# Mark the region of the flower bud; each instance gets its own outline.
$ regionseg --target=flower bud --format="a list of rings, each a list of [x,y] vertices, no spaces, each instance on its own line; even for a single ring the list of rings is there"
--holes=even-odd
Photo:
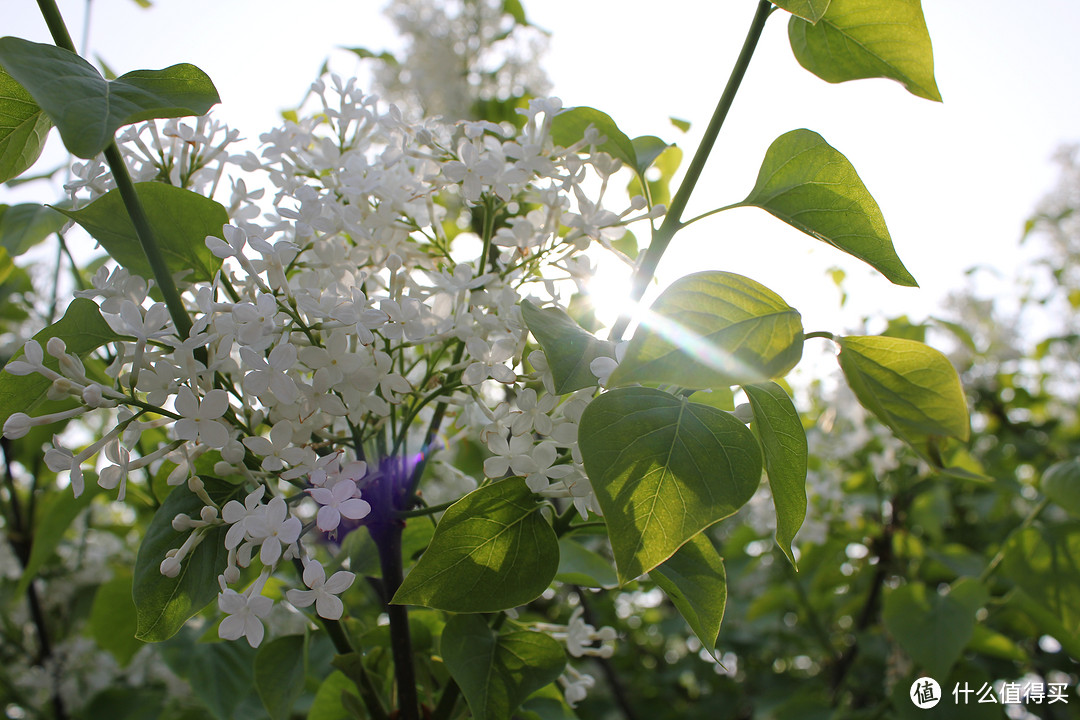
[[[217,509],[211,506],[204,506],[200,511],[200,516],[203,522],[208,523],[213,523],[217,518],[218,514]]]
[[[26,436],[34,425],[31,418],[25,413],[21,412],[17,412],[11,414],[5,422],[3,430],[3,435],[10,440],[18,439]]]
[[[182,513],[178,513],[172,520],[171,525],[174,530],[178,532],[184,532],[192,529],[194,525],[190,517]]]
[[[66,343],[59,337],[52,337],[47,342],[46,349],[49,355],[50,355],[57,359],[61,359],[66,353]]]
[[[160,572],[163,576],[171,578],[177,577],[181,569],[181,563],[174,556],[169,556],[162,561],[159,567]]]

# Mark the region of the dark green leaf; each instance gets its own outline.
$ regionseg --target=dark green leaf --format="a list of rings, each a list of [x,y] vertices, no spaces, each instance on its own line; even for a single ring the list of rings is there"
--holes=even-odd
[[[710,653],[714,651],[725,609],[727,594],[726,575],[722,559],[705,533],[699,533],[667,560],[650,572],[650,576],[672,601],[702,644]]]
[[[1072,523],[1048,528],[1033,527],[1014,534],[1008,539],[1001,568],[1004,574],[1021,588],[1028,596],[1051,614],[1074,640],[1080,636],[1080,524]],[[1059,636],[1059,640],[1064,644],[1067,639]]]
[[[791,550],[792,541],[805,519],[807,502],[805,490],[808,460],[808,446],[804,429],[795,406],[784,389],[775,383],[744,386],[754,415],[752,429],[763,447],[766,470],[777,518],[776,542],[795,567],[796,563]]]
[[[187,680],[191,689],[191,695],[201,703],[215,720],[231,720],[235,719],[256,720],[267,717],[255,690],[253,667],[256,651],[245,642],[198,642],[196,632],[186,629],[173,637],[158,650],[171,671]]]
[[[567,703],[556,684],[549,684],[534,693],[524,702],[515,717],[520,716],[522,720],[579,720],[577,716]]]
[[[207,248],[205,240],[208,235],[223,237],[222,226],[228,222],[228,213],[219,203],[188,190],[157,182],[137,183],[135,187],[170,273],[175,274],[189,270],[184,279],[192,282],[212,280],[222,261]],[[112,258],[133,273],[152,279],[153,273],[118,190],[112,190],[85,207],[74,211],[59,209],[63,214],[76,221],[102,245]]]
[[[591,361],[599,357],[614,357],[614,347],[611,342],[599,340],[580,326],[564,311],[558,308],[539,308],[527,299],[521,302],[522,318],[543,350],[554,379],[555,393],[564,394],[584,388],[597,386],[597,378],[590,370]]]
[[[631,168],[638,168],[638,161],[633,142],[622,132],[608,115],[598,110],[588,107],[575,107],[563,111],[556,115],[551,126],[551,137],[557,145],[568,147],[582,140],[587,129],[592,126],[606,139],[597,145],[597,149],[621,160]]]
[[[335,670],[320,684],[307,716],[307,720],[351,720],[352,716],[345,708],[342,701],[342,693],[349,694],[356,698],[354,684],[341,670]]]
[[[110,687],[97,694],[80,712],[79,717],[85,720],[160,720],[162,708],[166,701],[166,691],[164,687],[137,688],[127,687]]]
[[[393,603],[419,605],[460,613],[493,612],[525,604],[540,596],[557,573],[559,558],[558,541],[550,525],[539,512],[541,506],[522,478],[511,478],[476,489],[450,507],[439,522],[429,547],[406,578],[393,599]]]
[[[25,203],[6,208],[0,215],[0,243],[12,257],[16,257],[60,230],[68,220],[62,214],[51,208],[34,203]]]
[[[649,388],[622,388],[602,395],[587,406],[579,428],[579,444],[591,484],[604,514],[620,580],[625,583],[656,567],[702,530],[737,511],[754,493],[761,480],[761,448],[751,432],[730,414]]]
[[[830,4],[830,0],[775,0],[774,4],[798,17],[802,18],[808,21],[812,24],[816,24],[824,15]]]
[[[74,53],[52,45],[35,43],[16,37],[0,37],[0,63],[30,94],[56,125],[68,149],[76,156],[89,159],[101,152],[112,142],[116,131],[121,126],[148,119],[203,115],[220,100],[212,81],[194,65],[180,64],[161,70],[140,70],[128,73],[111,82],[105,80],[92,65]]]
[[[26,90],[10,75],[0,68],[0,184],[16,177],[31,167],[40,155],[45,144],[52,123]]]
[[[910,583],[900,587],[886,595],[882,612],[884,624],[916,664],[926,670],[934,678],[945,678],[972,637],[976,621],[976,613],[990,598],[986,590],[976,579],[964,578],[954,583],[947,594],[941,594],[921,583]]]
[[[1080,516],[1080,460],[1074,459],[1053,464],[1043,474],[1040,484],[1042,492],[1051,500],[1073,515]]]
[[[796,58],[803,67],[828,82],[835,83],[864,78],[888,78],[898,81],[914,95],[936,101],[942,101],[935,81],[932,46],[919,0],[832,0],[820,20],[814,24],[793,16],[789,23],[789,39]]]
[[[60,337],[66,342],[67,351],[84,358],[91,352],[104,344],[119,339],[102,317],[97,305],[88,299],[76,298],[69,305],[63,318],[32,336],[44,349],[49,338]],[[44,400],[52,382],[39,374],[19,376],[0,371],[0,428],[12,413],[20,411],[29,413]],[[43,364],[54,370],[58,370],[58,361],[46,353]],[[19,359],[24,355],[21,347],[11,360]]]
[[[181,513],[196,517],[205,504],[185,487],[181,486],[172,491],[155,513],[139,550],[135,565],[133,594],[138,622],[137,638],[151,643],[171,638],[187,620],[217,598],[219,591],[217,577],[227,566],[227,551],[223,545],[227,526],[209,528],[201,542],[183,561],[180,572],[175,578],[164,577],[158,569],[168,550],[179,548],[191,532],[178,532],[172,529],[172,518]],[[213,478],[205,478],[206,491],[219,506],[242,493],[242,488]]]
[[[614,386],[636,383],[669,383],[687,388],[724,387],[783,376],[799,362],[803,345],[803,331],[800,314],[769,289],[750,279],[734,273],[707,271],[684,276],[667,288],[654,303],[628,345],[625,356],[611,377],[610,384]]]
[[[305,670],[305,638],[301,635],[286,635],[275,639],[261,646],[256,654],[254,662],[254,680],[259,695],[272,720],[289,720],[293,706],[304,690]]]
[[[498,635],[490,629],[484,619],[474,615],[457,615],[448,621],[442,634],[441,651],[447,668],[463,693],[476,720],[505,720],[533,692],[555,681],[565,666],[565,654],[560,644],[544,632],[521,631]]]
[[[947,436],[967,441],[970,430],[966,399],[957,373],[947,358],[937,350],[916,341],[878,336],[850,336],[838,339],[841,347],[839,361],[847,381],[861,404],[902,437],[917,447],[928,438]]]
[[[609,561],[570,538],[564,537],[559,540],[560,561],[556,579],[562,582],[593,588],[613,588],[619,584],[614,570]]]
[[[691,125],[689,121],[682,119],[674,117],[669,117],[670,122],[678,129],[685,133],[690,131]]]
[[[121,666],[126,666],[144,643],[135,637],[137,628],[134,604],[132,598],[132,577],[128,574],[121,574],[97,588],[89,620],[90,633],[99,647],[110,652]]]
[[[38,514],[31,552],[13,597],[22,597],[42,566],[51,559],[70,525],[81,512],[86,509],[101,489],[92,481],[86,485],[85,491],[76,499],[70,488],[63,488],[49,494]]]
[[[918,286],[898,257],[879,207],[846,157],[813,131],[801,129],[786,133],[775,140],[766,153],[754,189],[740,205],[760,207],[791,226],[868,263],[896,285]]]
[[[527,20],[523,6],[519,0],[504,0],[503,5],[503,12],[510,15],[516,23],[523,26],[527,26],[530,24]]]

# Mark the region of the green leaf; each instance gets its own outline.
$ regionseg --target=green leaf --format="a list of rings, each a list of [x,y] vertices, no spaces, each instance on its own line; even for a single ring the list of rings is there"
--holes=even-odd
[[[635,151],[635,157],[636,163],[634,167],[637,174],[642,176],[664,152],[670,146],[657,136],[642,136],[633,139],[631,143]]]
[[[1074,516],[1080,516],[1080,460],[1074,459],[1053,464],[1043,474],[1040,484],[1042,492],[1051,500]]]
[[[125,686],[107,688],[94,696],[80,712],[78,716],[84,720],[160,720],[162,709],[166,702],[166,691],[164,687],[150,687],[134,688]]]
[[[766,153],[755,186],[747,198],[738,205],[759,207],[799,230],[868,263],[895,284],[915,287],[917,283],[898,257],[879,207],[846,157],[830,145],[817,133],[804,129],[789,131],[775,140]]]
[[[967,441],[970,429],[966,399],[957,373],[947,358],[935,349],[916,341],[878,336],[848,336],[840,339],[839,362],[847,381],[861,404],[904,439],[917,447],[926,440],[945,436]]]
[[[286,635],[275,639],[259,648],[254,661],[254,678],[257,691],[272,720],[286,720],[291,717],[292,707],[303,692],[305,680],[305,637],[301,635]]]
[[[575,107],[563,111],[556,115],[551,124],[551,136],[556,145],[568,147],[584,138],[586,130],[592,125],[606,139],[598,145],[597,149],[623,161],[628,166],[635,169],[639,166],[634,143],[617,126],[610,116],[598,110],[588,107]]]
[[[179,532],[172,529],[172,519],[179,513],[197,517],[204,503],[183,485],[172,491],[155,513],[140,547],[135,563],[133,597],[135,602],[138,625],[137,638],[149,642],[162,641],[174,636],[187,620],[215,599],[219,592],[217,577],[227,566],[227,551],[224,546],[226,525],[206,529],[204,538],[184,560],[179,573],[175,578],[164,577],[158,569],[168,550],[179,548],[187,538],[191,531]],[[208,494],[219,506],[243,493],[243,488],[208,476],[204,481]]]
[[[113,81],[106,81],[92,65],[74,53],[53,45],[36,43],[14,37],[0,38],[0,63],[12,77],[22,85],[56,125],[67,148],[76,156],[87,159],[94,157],[112,143],[116,130],[124,125],[154,118],[167,118],[204,115],[220,99],[212,82],[201,70],[191,64],[178,64],[162,70],[139,70],[125,74]]]
[[[805,490],[808,460],[808,446],[804,429],[796,409],[787,393],[776,383],[744,386],[754,417],[751,427],[763,447],[766,470],[777,518],[776,542],[795,567],[796,563],[791,550],[792,541],[805,519],[807,502]]]
[[[68,220],[63,215],[50,207],[34,203],[26,203],[7,207],[0,215],[0,243],[12,257],[16,257],[60,230]]]
[[[6,248],[0,247],[0,285],[15,271],[15,266]]]
[[[686,388],[724,387],[783,376],[799,362],[803,345],[803,331],[800,314],[769,289],[748,278],[729,272],[706,271],[684,276],[667,288],[654,303],[629,343],[624,357],[609,381],[614,386],[636,383],[670,383]]]
[[[612,588],[618,586],[618,578],[609,561],[570,538],[564,537],[559,540],[560,559],[556,579],[562,582],[593,588]]]
[[[354,717],[346,710],[342,701],[342,694],[349,694],[356,698],[354,684],[341,670],[335,670],[320,684],[308,713],[307,720],[350,720]]]
[[[42,152],[52,123],[26,90],[9,74],[0,67],[0,184],[20,175],[34,164]]]
[[[802,18],[808,21],[812,24],[816,24],[824,15],[830,4],[830,0],[774,0],[774,4],[798,17]]]
[[[393,599],[393,603],[419,605],[459,613],[493,612],[525,604],[540,596],[557,573],[559,558],[558,540],[551,526],[540,514],[540,503],[521,478],[510,478],[480,488],[463,497],[445,512],[425,553],[407,576]]]
[[[74,497],[70,488],[66,488],[50,493],[47,500],[39,511],[31,549],[31,553],[15,591],[14,597],[22,597],[42,566],[51,559],[70,525],[81,512],[86,509],[101,489],[92,481],[86,485],[85,490],[78,498]]]
[[[159,649],[160,655],[174,673],[188,681],[192,696],[200,702],[214,720],[231,720],[235,718],[256,719],[266,717],[256,692],[253,674],[253,667],[256,651],[245,642],[199,642],[197,634],[189,628],[173,637]]]
[[[533,631],[519,631],[498,635],[490,629],[484,619],[474,615],[457,615],[448,621],[442,634],[441,653],[447,668],[463,693],[476,720],[505,720],[533,692],[555,681],[565,667],[566,659],[562,646],[547,634]]]
[[[682,149],[675,145],[668,145],[652,163],[652,167],[660,173],[656,179],[645,179],[645,172],[631,178],[627,190],[628,194],[632,197],[638,195],[646,196],[652,205],[660,204],[669,205],[671,198],[670,183],[681,163],[683,156]],[[648,195],[644,188],[648,189]]]
[[[597,378],[590,370],[591,361],[599,357],[614,357],[614,346],[611,342],[599,340],[580,326],[564,311],[558,308],[539,308],[528,300],[522,300],[521,305],[522,316],[527,326],[543,350],[554,379],[556,394],[564,394],[584,388],[597,386]]]
[[[353,53],[362,59],[377,59],[385,62],[392,66],[396,67],[400,64],[396,57],[388,51],[379,52],[377,53],[362,47],[341,47],[343,49]]]
[[[188,190],[157,182],[136,183],[136,191],[156,236],[162,255],[171,274],[189,271],[184,279],[192,282],[211,281],[223,262],[206,247],[206,236],[223,237],[222,227],[228,222],[228,213],[219,203]],[[118,190],[113,189],[80,210],[58,210],[79,224],[101,244],[114,260],[133,273],[152,279],[153,273]]]
[[[128,574],[119,574],[111,580],[99,586],[95,594],[89,620],[90,633],[99,647],[110,652],[121,666],[126,666],[144,643],[135,637],[137,628],[134,604],[132,598],[132,577]]]
[[[886,596],[883,606],[883,621],[890,634],[894,636],[914,662],[936,678],[945,678],[972,637],[976,623],[976,612],[990,599],[986,589],[974,578],[962,578],[952,585],[948,594],[941,594],[919,582],[910,583],[894,590]]]
[[[604,514],[620,581],[625,583],[656,567],[702,530],[737,511],[754,493],[761,480],[761,450],[752,433],[731,414],[650,388],[624,388],[608,392],[589,403],[580,421],[579,444],[588,476]]]
[[[97,305],[89,299],[77,298],[71,302],[62,318],[52,325],[36,333],[33,337],[44,349],[49,338],[60,337],[66,342],[67,351],[84,358],[97,348],[109,342],[119,339],[102,317]],[[20,411],[29,412],[43,401],[51,385],[51,381],[38,374],[19,376],[0,371],[0,428],[12,413]],[[58,370],[58,361],[46,353],[44,359],[45,366],[54,370]],[[21,347],[11,359],[16,360],[24,356]]]
[[[1053,616],[1073,639],[1080,637],[1080,523],[1072,523],[1051,527],[1032,527],[1012,535],[1005,544],[1001,571],[1033,600]],[[1063,644],[1067,638],[1056,636]]]
[[[789,21],[789,40],[796,58],[803,67],[824,80],[835,83],[864,78],[889,78],[900,82],[913,95],[940,102],[941,98],[935,79],[932,46],[919,0],[832,0],[822,18],[815,24],[794,16]]]
[[[650,572],[650,576],[672,601],[702,644],[710,653],[714,651],[725,609],[727,595],[726,574],[722,559],[705,533],[700,533],[679,549],[673,556]]]
[[[519,717],[523,720],[578,720],[578,717],[566,702],[556,684],[549,684],[534,693],[523,703],[515,717]]]

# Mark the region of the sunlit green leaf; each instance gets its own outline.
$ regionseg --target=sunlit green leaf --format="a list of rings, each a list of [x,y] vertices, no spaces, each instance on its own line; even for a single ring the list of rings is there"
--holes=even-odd
[[[442,634],[441,649],[444,662],[466,699],[474,717],[478,720],[502,720],[509,717],[531,693],[557,680],[567,661],[562,646],[545,632],[523,631],[497,634],[489,628],[483,618],[473,615],[458,615],[448,621]]]
[[[727,594],[726,574],[722,559],[705,533],[700,533],[684,545],[666,561],[652,570],[650,576],[672,601],[702,644],[710,653],[714,650],[725,610]]]
[[[611,386],[635,383],[669,383],[688,388],[723,387],[768,379],[786,374],[798,363],[802,353],[803,331],[800,314],[769,289],[750,279],[733,273],[709,271],[688,275],[672,283],[653,304],[628,345],[625,356],[610,379]]]
[[[304,689],[305,667],[305,638],[301,635],[287,635],[270,640],[259,648],[254,660],[254,678],[257,691],[272,720],[286,720],[291,717],[292,708]]]
[[[515,717],[519,717],[523,720],[579,720],[577,716],[567,703],[559,689],[557,684],[550,684],[532,694],[521,706]]]
[[[646,196],[652,205],[660,204],[668,205],[671,199],[670,184],[681,163],[683,156],[682,149],[675,145],[668,145],[652,163],[653,170],[659,172],[659,176],[654,179],[645,179],[646,173],[634,176],[629,182],[627,192],[632,197],[638,195]],[[644,178],[645,186],[641,185]],[[647,196],[645,190],[646,186],[648,190]]]
[[[776,542],[794,566],[795,559],[791,549],[792,541],[805,519],[807,502],[805,489],[808,459],[808,446],[803,426],[792,400],[780,386],[774,383],[744,386],[754,417],[751,428],[762,444],[766,470],[777,518]]]
[[[879,207],[846,157],[830,145],[818,133],[802,129],[789,132],[776,139],[769,148],[761,166],[755,187],[741,205],[760,207],[784,222],[871,265],[894,283],[903,286],[918,286],[898,257]]]
[[[97,305],[89,299],[75,298],[68,307],[63,318],[32,336],[44,349],[49,338],[60,337],[66,342],[67,351],[84,358],[95,349],[120,338],[102,318]],[[44,400],[52,382],[38,373],[20,376],[0,371],[0,428],[12,413],[20,411],[29,413]],[[54,370],[58,370],[58,361],[46,353],[43,364]],[[21,346],[11,360],[22,359],[23,352]]]
[[[1073,515],[1080,516],[1080,460],[1073,459],[1055,464],[1046,469],[1041,479],[1040,486],[1043,493],[1051,500]]]
[[[932,46],[919,0],[832,0],[816,25],[794,16],[789,21],[789,38],[794,54],[802,66],[824,80],[834,83],[863,78],[890,78],[899,82],[914,95],[936,101],[942,101],[935,81]],[[824,4],[802,0],[785,4],[812,5]]]
[[[426,551],[406,578],[393,599],[393,603],[416,605],[463,613],[490,612],[511,608],[530,602],[544,591],[557,572],[559,559],[558,541],[551,526],[539,512],[541,506],[522,478],[511,478],[479,488],[463,497],[445,512]]]
[[[976,613],[990,598],[986,590],[976,579],[964,578],[954,583],[947,594],[941,594],[919,582],[911,582],[894,590],[885,597],[882,613],[884,625],[917,665],[926,670],[934,678],[945,678],[972,636],[976,622]]]
[[[26,90],[10,75],[0,68],[0,184],[16,177],[31,167],[42,152],[52,123]]]
[[[12,257],[17,257],[62,228],[67,221],[65,217],[54,209],[34,203],[26,203],[7,207],[0,212],[0,243]]]
[[[211,527],[205,531],[205,537],[183,561],[179,574],[172,578],[162,575],[159,568],[168,551],[179,548],[187,538],[191,531],[178,532],[172,528],[172,520],[178,513],[196,517],[204,506],[203,500],[182,486],[172,491],[155,513],[142,542],[135,562],[133,595],[136,608],[138,627],[137,638],[149,642],[158,642],[172,637],[188,619],[216,598],[220,590],[217,579],[227,566],[227,551],[223,545],[227,526]],[[208,494],[219,506],[243,493],[242,487],[207,477],[204,481]]]
[[[206,246],[205,239],[210,235],[222,237],[224,224],[228,223],[228,213],[219,203],[188,190],[157,182],[136,183],[135,187],[168,268],[172,274],[188,271],[184,279],[188,281],[210,281],[222,263]],[[65,215],[76,221],[102,245],[112,258],[133,273],[152,279],[153,273],[118,190],[114,189],[86,206],[75,211],[58,209]]]
[[[0,62],[9,74],[24,87],[57,127],[68,149],[76,156],[89,159],[95,156],[111,143],[117,129],[124,125],[148,119],[203,115],[221,99],[208,76],[192,64],[178,64],[162,70],[140,70],[124,74],[115,81],[106,81],[92,65],[74,53],[53,45],[36,43],[14,37],[0,38]]]
[[[862,405],[906,440],[916,445],[930,438],[945,436],[967,441],[970,431],[966,399],[957,373],[947,358],[937,350],[916,341],[878,336],[850,336],[839,339],[840,347],[839,362],[847,381]]]
[[[342,694],[348,694],[356,698],[354,683],[340,670],[335,670],[326,677],[319,686],[307,715],[307,720],[352,720],[353,716],[346,710],[342,700]]]
[[[543,350],[554,379],[554,387],[558,395],[597,385],[597,379],[590,369],[590,362],[599,357],[614,357],[614,343],[600,340],[582,328],[565,312],[558,308],[539,308],[528,300],[522,300],[521,307],[523,319]]]
[[[815,25],[824,15],[830,4],[830,0],[775,0],[774,4],[798,17],[802,18]]]
[[[579,442],[587,473],[604,515],[620,580],[626,583],[669,559],[681,546],[704,529],[734,512],[751,498],[761,480],[761,452],[757,441],[747,427],[728,413],[650,388],[623,388],[606,393],[589,404],[581,418]]]
[[[617,126],[610,116],[598,110],[588,107],[577,107],[564,110],[555,116],[551,126],[551,137],[557,145],[568,147],[582,140],[587,129],[592,126],[606,139],[596,148],[622,161],[631,168],[638,168],[638,161],[633,142]]]
[[[666,142],[655,136],[643,136],[634,138],[631,142],[635,152],[636,164],[634,168],[638,175],[643,175],[669,146]]]

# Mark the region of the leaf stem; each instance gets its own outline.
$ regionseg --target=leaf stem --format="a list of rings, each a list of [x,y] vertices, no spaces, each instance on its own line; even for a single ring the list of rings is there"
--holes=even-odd
[[[808,340],[814,338],[821,338],[835,341],[835,336],[833,333],[826,331],[817,331],[813,332],[804,334],[804,340]]]
[[[681,217],[694,190],[736,95],[757,45],[766,22],[773,8],[770,0],[759,0],[757,9],[741,50],[699,146],[673,199],[662,224],[655,234],[632,278],[631,297],[634,305],[640,300],[654,275],[660,260],[676,232],[684,226]],[[628,311],[619,318],[612,330],[610,339],[617,341],[621,339],[632,318]]]

